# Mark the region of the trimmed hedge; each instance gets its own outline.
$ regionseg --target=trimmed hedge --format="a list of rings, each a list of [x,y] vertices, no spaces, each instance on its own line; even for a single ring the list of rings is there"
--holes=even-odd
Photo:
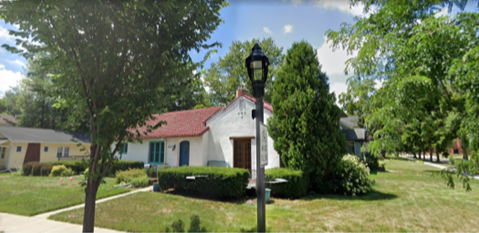
[[[277,197],[281,197],[285,198],[294,199],[302,197],[306,195],[309,187],[309,175],[303,175],[303,171],[291,170],[284,168],[274,168],[265,170],[265,179],[269,181],[273,181],[277,178],[281,178],[289,181],[284,183],[270,184],[266,184],[266,188],[271,188],[271,196]]]
[[[158,182],[160,190],[163,191],[173,188],[177,191],[191,193],[207,197],[216,198],[240,198],[245,196],[248,179],[250,175],[248,170],[235,168],[209,167],[201,167],[183,166],[174,168],[159,170],[158,173]],[[186,176],[196,176],[196,180],[187,180]],[[205,177],[197,177],[199,176],[207,176]]]
[[[114,161],[110,169],[110,174],[114,175],[117,171],[123,171],[131,169],[143,169],[144,167],[144,163],[140,161],[125,161],[121,160],[119,161]],[[64,165],[68,168],[70,168],[77,174],[83,173],[88,167],[88,163],[85,161],[58,161],[54,162],[49,162],[49,164],[54,165]]]
[[[22,166],[22,174],[24,175],[31,176],[29,175],[36,176],[47,176],[49,175],[51,171],[53,166],[52,165],[47,163],[34,162],[30,162],[25,164]]]
[[[126,171],[118,171],[115,176],[115,183],[119,184],[120,183],[122,182],[129,183],[134,179],[140,177],[147,177],[146,170],[144,169],[130,169]]]

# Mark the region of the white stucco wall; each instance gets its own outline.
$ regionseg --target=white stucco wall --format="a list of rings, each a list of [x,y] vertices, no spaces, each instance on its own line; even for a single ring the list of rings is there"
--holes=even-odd
[[[226,109],[220,111],[207,121],[207,125],[211,128],[208,137],[208,160],[217,160],[226,161],[233,168],[233,144],[234,140],[229,138],[231,137],[256,137],[255,126],[255,121],[251,117],[251,112],[255,107],[253,102],[243,97],[242,97]],[[279,167],[279,154],[274,150],[273,141],[270,136],[268,139],[268,158],[269,162],[266,168]],[[252,169],[256,169],[256,140],[253,138],[251,141]],[[268,118],[272,117],[272,113],[268,110],[264,108],[264,122],[266,123]],[[241,112],[239,107],[240,99],[244,99],[245,105],[245,109]]]
[[[139,143],[128,143],[128,150],[127,154],[122,154],[121,160],[134,161],[142,161],[146,164],[148,163],[149,155],[149,146],[150,142],[155,141],[164,141],[165,163],[173,167],[179,166],[180,143],[184,141],[189,141],[190,143],[189,166],[206,166],[206,161],[203,157],[204,152],[203,147],[203,139],[202,135],[197,137],[184,137],[170,138],[148,139],[143,139],[141,144]],[[173,150],[173,146],[175,146],[175,150]]]

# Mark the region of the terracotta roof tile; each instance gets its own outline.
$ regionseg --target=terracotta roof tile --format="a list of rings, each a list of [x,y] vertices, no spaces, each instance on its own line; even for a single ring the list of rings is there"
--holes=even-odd
[[[153,116],[157,119],[147,121],[147,125],[155,125],[161,121],[165,121],[168,123],[156,129],[146,135],[142,134],[140,138],[144,139],[149,138],[184,137],[189,136],[199,136],[209,130],[209,126],[205,125],[206,120],[216,113],[216,112],[222,108],[221,105],[220,107],[216,107],[201,109],[172,112],[161,114],[156,114]],[[146,132],[146,126],[139,128],[139,132]]]

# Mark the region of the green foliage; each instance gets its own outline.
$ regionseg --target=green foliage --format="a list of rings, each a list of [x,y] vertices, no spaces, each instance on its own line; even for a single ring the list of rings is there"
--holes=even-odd
[[[307,195],[307,192],[309,188],[309,176],[305,174],[301,171],[291,170],[283,168],[274,168],[265,170],[265,179],[270,181],[274,181],[275,179],[280,178],[287,180],[287,182],[268,185],[272,191],[271,195],[275,197],[283,197],[293,199],[299,198]]]
[[[217,198],[240,198],[245,196],[245,192],[249,176],[250,176],[249,171],[244,169],[213,167],[203,167],[184,166],[180,167],[161,170],[158,171],[158,182],[160,190],[164,191],[173,188],[177,191],[191,193],[203,196]],[[195,176],[195,180],[187,180],[186,176]]]
[[[66,167],[66,168],[70,168],[71,170],[77,174],[79,174],[83,173],[88,166],[88,163],[85,161],[57,161],[53,162],[50,162],[48,163],[54,166],[61,165],[62,165]]]
[[[53,177],[62,176],[62,173],[67,170],[67,167],[64,165],[57,165],[53,166],[53,167],[49,176]],[[72,169],[69,170],[72,171]]]
[[[52,56],[44,66],[57,68],[51,74],[53,85],[58,91],[55,100],[55,106],[67,110],[68,120],[85,120],[90,123],[91,150],[90,169],[87,177],[85,218],[83,231],[93,231],[94,217],[94,208],[88,208],[95,204],[95,196],[102,179],[106,175],[121,142],[126,141],[139,141],[139,136],[160,125],[145,125],[149,118],[161,108],[166,99],[161,90],[173,79],[190,75],[199,64],[193,63],[188,51],[208,50],[220,44],[205,44],[212,33],[222,22],[219,11],[229,4],[222,0],[212,0],[188,2],[182,1],[154,1],[146,0],[108,1],[95,0],[86,2],[82,1],[41,2],[27,1],[0,1],[0,16],[6,23],[18,25],[18,30],[9,30],[12,35],[19,37],[16,41],[16,46],[1,45],[12,53],[17,53],[29,58],[41,52]],[[87,113],[89,117],[76,119],[75,112]],[[126,130],[136,128],[141,126],[141,130]],[[21,45],[25,50],[18,49]]]
[[[137,188],[145,187],[149,185],[149,180],[148,176],[144,175],[146,176],[142,176],[134,178],[129,182],[130,184]]]
[[[128,161],[121,160],[117,161],[114,161],[110,169],[110,171],[112,174],[116,174],[116,172],[121,171],[125,171],[131,169],[144,169],[144,163],[141,161]]]
[[[287,53],[284,64],[278,73],[275,81],[272,103],[275,114],[268,121],[268,131],[275,142],[273,147],[280,154],[282,163],[289,169],[301,170],[311,175],[310,182],[314,189],[319,190],[320,181],[334,172],[334,169],[347,149],[344,135],[339,128],[338,123],[340,116],[340,109],[336,106],[334,93],[329,93],[329,87],[327,75],[321,72],[319,63],[316,58],[316,54],[311,45],[304,41],[299,43],[294,43]]]
[[[130,170],[120,171],[116,172],[115,179],[115,183],[119,184],[120,183],[124,182],[126,183],[130,183],[133,179],[141,177],[147,177],[146,170],[144,169],[128,169]]]
[[[47,163],[34,162],[30,162],[25,164],[22,166],[22,175],[30,176],[48,176],[50,173],[52,169],[52,165],[51,165]]]
[[[68,168],[62,172],[61,175],[63,177],[67,177],[76,175],[76,173],[70,168]]]
[[[233,41],[228,53],[216,63],[212,63],[210,67],[205,74],[205,86],[210,88],[209,101],[215,105],[228,105],[236,96],[236,91],[239,87],[245,90],[246,93],[253,94],[251,81],[250,80],[245,67],[245,60],[249,55],[255,43],[258,43],[269,60],[270,64],[268,70],[268,78],[265,87],[265,92],[264,101],[271,102],[273,90],[273,83],[277,74],[283,62],[282,47],[278,47],[271,38],[261,40],[257,39],[250,41],[239,42],[241,41]]]
[[[338,172],[339,181],[338,188],[338,193],[344,193],[344,195],[351,195],[353,196],[365,194],[371,190],[371,186],[372,182],[369,179],[369,174],[370,170],[365,164],[361,163],[358,157],[354,155],[345,155],[341,161],[340,168],[341,168]]]

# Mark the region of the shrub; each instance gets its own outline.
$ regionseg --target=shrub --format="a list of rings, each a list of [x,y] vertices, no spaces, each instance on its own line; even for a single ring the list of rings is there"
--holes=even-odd
[[[115,182],[117,183],[126,182],[124,183],[129,183],[134,179],[140,177],[147,177],[148,181],[150,181],[149,180],[146,174],[146,170],[142,169],[129,169],[131,170],[123,171],[118,171],[115,176]]]
[[[291,170],[284,168],[274,168],[272,169],[267,169],[265,172],[265,176],[266,180],[271,181],[275,180],[277,178],[281,178],[286,180],[289,182],[274,184],[267,184],[267,187],[271,187],[271,195],[277,197],[283,197],[293,199],[305,196],[307,193],[309,186],[309,176],[303,175],[303,171]]]
[[[32,170],[33,166],[36,162],[28,162],[30,163],[25,163],[22,167],[22,175],[30,176],[32,174]]]
[[[23,175],[42,176],[48,176],[50,173],[52,169],[52,167],[50,164],[44,163],[35,162],[31,162],[23,165],[22,169]]]
[[[370,153],[365,153],[366,163],[370,170],[374,171],[378,170],[379,166],[379,161],[378,157],[377,157]]]
[[[68,168],[62,172],[61,175],[62,177],[66,177],[75,175],[76,173],[70,168]]]
[[[67,168],[70,168],[75,174],[79,174],[85,170],[88,166],[88,163],[85,161],[57,161],[55,162],[51,162],[48,164],[57,165],[63,165]]]
[[[158,182],[160,190],[164,191],[173,188],[177,191],[191,193],[207,197],[218,198],[240,198],[245,196],[248,179],[250,174],[248,170],[235,168],[209,167],[201,167],[183,166],[158,171]],[[196,180],[187,180],[186,176],[195,176]]]
[[[371,182],[368,177],[369,175],[369,168],[364,164],[360,162],[358,157],[354,155],[346,155],[341,159],[339,174],[340,180],[339,184],[338,191],[346,195],[350,195],[354,196],[366,193],[370,191],[371,187]]]
[[[50,176],[53,177],[61,176],[64,171],[68,169],[67,168],[65,165],[57,165],[53,166],[53,167],[51,171]]]
[[[148,176],[144,175],[146,176],[142,176],[138,177],[132,179],[129,183],[135,187],[145,187],[149,185],[149,180]]]
[[[126,161],[120,160],[118,161],[114,161],[110,169],[111,174],[116,174],[116,172],[121,171],[126,171],[130,169],[144,169],[144,163],[140,161]]]
[[[140,161],[123,161],[119,160],[121,161],[115,161],[113,162],[109,172],[111,175],[116,174],[117,171],[121,171],[138,168],[139,169],[143,169],[144,167],[144,163]],[[74,172],[75,174],[79,174],[85,171],[88,167],[88,163],[85,161],[58,161],[54,162],[50,162],[49,164],[54,165],[64,165],[68,168],[71,168]]]

